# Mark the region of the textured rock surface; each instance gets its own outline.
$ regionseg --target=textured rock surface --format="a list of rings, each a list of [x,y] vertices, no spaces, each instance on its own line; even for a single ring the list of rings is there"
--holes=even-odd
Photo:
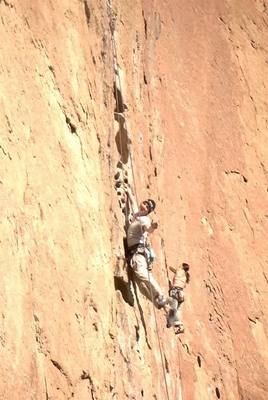
[[[31,399],[115,399],[179,399],[182,386],[183,399],[196,400],[224,399],[265,400],[268,396],[268,342],[267,338],[268,264],[267,226],[268,222],[268,141],[267,137],[268,5],[264,0],[212,1],[113,1],[111,10],[116,42],[118,73],[116,80],[118,99],[127,104],[126,125],[115,115],[114,56],[106,2],[94,2],[73,0],[35,1],[0,0],[0,94],[0,150],[1,230],[0,337],[1,371],[0,400]],[[186,332],[179,338],[165,328],[165,318],[138,290],[130,295],[125,272],[117,256],[123,254],[124,220],[114,185],[114,175],[123,168],[130,180],[135,182],[139,200],[149,195],[157,200],[155,218],[161,225],[150,240],[158,256],[153,273],[167,293],[169,268],[187,260],[191,266],[191,279],[183,309]],[[131,142],[130,157],[125,125]]]

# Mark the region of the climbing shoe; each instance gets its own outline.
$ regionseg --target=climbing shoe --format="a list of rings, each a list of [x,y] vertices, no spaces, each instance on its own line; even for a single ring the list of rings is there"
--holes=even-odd
[[[184,333],[184,327],[182,321],[178,320],[176,322],[175,320],[173,327],[174,325],[175,333],[176,334],[180,334]]]
[[[158,309],[160,309],[164,307],[168,304],[168,301],[164,295],[161,295],[157,297],[156,300],[156,304]]]
[[[181,325],[177,327],[175,327],[175,333],[176,335],[184,333],[184,329],[182,325]]]

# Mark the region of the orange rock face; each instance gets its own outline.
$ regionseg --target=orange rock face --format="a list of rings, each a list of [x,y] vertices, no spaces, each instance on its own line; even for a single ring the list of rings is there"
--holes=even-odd
[[[268,264],[267,226],[268,222],[267,93],[268,59],[268,5],[264,0],[238,1],[113,1],[110,8],[107,3],[72,0],[36,1],[0,0],[0,90],[1,96],[0,121],[1,257],[0,312],[1,400],[41,399],[148,400],[176,399],[199,400],[221,399],[266,400],[268,396],[268,342],[267,338]],[[158,203],[153,218],[160,225],[150,239],[157,256],[152,273],[168,294],[168,279],[173,277],[168,267],[185,262],[190,264],[191,279],[182,308],[185,333],[179,336],[165,326],[165,313],[154,308],[129,278],[123,261],[125,229],[125,194],[119,181],[131,182],[139,201],[151,196]]]

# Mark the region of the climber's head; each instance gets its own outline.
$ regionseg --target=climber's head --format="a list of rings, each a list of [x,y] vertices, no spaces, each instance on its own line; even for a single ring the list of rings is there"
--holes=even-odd
[[[154,210],[156,206],[155,201],[151,199],[150,199],[143,201],[140,205],[139,209],[140,213],[140,215],[144,215],[143,216],[147,215],[153,211],[155,211]]]
[[[182,263],[182,269],[186,272],[188,272],[190,268],[190,266],[186,263]]]
[[[190,275],[189,271],[190,267],[189,264],[185,263],[182,263],[182,267],[185,272],[186,278],[186,283],[189,284],[190,282]]]

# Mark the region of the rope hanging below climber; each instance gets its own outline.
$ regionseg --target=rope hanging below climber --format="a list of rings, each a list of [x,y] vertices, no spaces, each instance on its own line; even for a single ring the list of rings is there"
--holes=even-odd
[[[154,315],[164,376],[167,398],[169,400],[169,395],[159,334],[155,312],[155,308],[165,310],[167,318],[167,328],[174,327],[176,333],[184,333],[183,324],[180,317],[180,307],[184,299],[184,289],[189,282],[190,278],[189,271],[189,265],[184,263],[176,269],[170,266],[170,268],[175,274],[172,285],[170,283],[169,297],[165,296],[161,288],[152,275],[152,264],[155,258],[154,250],[147,246],[147,240],[148,234],[153,233],[158,227],[158,223],[150,220],[149,214],[155,210],[156,205],[153,199],[144,200],[138,207],[135,194],[137,193],[136,189],[135,176],[133,168],[133,162],[126,120],[124,113],[126,109],[122,93],[122,88],[118,63],[116,44],[114,35],[115,27],[113,21],[111,4],[109,0],[107,4],[110,21],[110,25],[114,57],[114,68],[115,76],[114,89],[116,104],[115,113],[115,118],[119,123],[119,133],[120,151],[121,157],[123,157],[122,142],[122,129],[126,133],[128,150],[130,157],[131,168],[133,179],[133,189],[123,184],[120,188],[124,190],[127,198],[126,202],[131,206],[133,213],[133,220],[130,224],[127,230],[127,241],[129,264],[133,271],[137,283],[142,294],[149,298],[153,304]],[[127,219],[127,204],[126,203],[124,209],[126,221]],[[182,384],[181,382],[180,393],[180,399],[182,399]],[[180,382],[182,377],[181,372],[181,365],[179,374]],[[124,163],[122,158],[122,168]]]

